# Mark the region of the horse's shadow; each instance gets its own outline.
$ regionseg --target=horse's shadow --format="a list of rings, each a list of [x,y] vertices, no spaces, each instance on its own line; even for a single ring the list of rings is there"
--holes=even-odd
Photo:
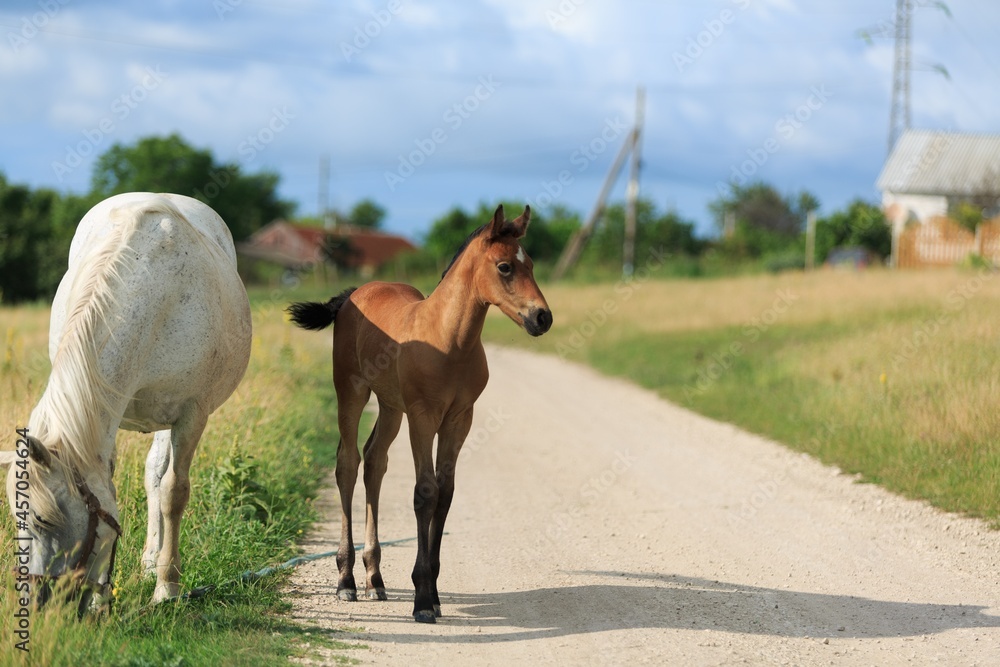
[[[543,588],[526,591],[473,594],[442,594],[445,617],[438,622],[480,626],[482,633],[440,635],[415,630],[379,633],[379,641],[411,643],[429,642],[454,644],[529,640],[623,629],[687,629],[785,637],[822,637],[877,638],[934,634],[956,629],[1000,627],[1000,616],[985,614],[986,606],[904,602],[750,586],[683,576],[594,571],[567,573],[605,576],[615,582]],[[404,627],[411,627],[408,596],[403,594],[400,604],[402,613],[398,619]],[[518,628],[516,631],[487,632],[488,628]],[[448,616],[449,608],[462,616]]]

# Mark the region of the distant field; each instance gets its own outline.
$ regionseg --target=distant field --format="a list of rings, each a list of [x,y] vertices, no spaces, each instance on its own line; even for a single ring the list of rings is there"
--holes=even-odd
[[[1000,281],[995,274],[959,270],[928,272],[802,273],[704,280],[647,280],[642,272],[635,282],[542,285],[556,318],[552,331],[534,340],[496,311],[488,318],[485,339],[556,354],[638,382],[694,410],[768,436],[908,496],[1000,523]],[[315,515],[311,502],[336,452],[335,406],[329,376],[330,336],[293,329],[280,313],[289,300],[327,298],[340,289],[307,284],[290,291],[261,289],[252,292],[255,337],[250,370],[234,397],[211,419],[193,467],[193,493],[182,536],[183,587],[227,581],[247,570],[286,560]],[[121,435],[117,479],[125,535],[119,549],[116,614],[102,623],[73,621],[53,606],[33,617],[32,660],[47,665],[271,664],[303,650],[303,629],[281,620],[280,577],[220,591],[198,601],[147,608],[153,585],[139,576],[138,559],[146,528],[142,469],[149,436]],[[10,429],[6,447],[13,446],[13,426],[24,424],[47,379],[47,308],[0,308],[0,422]],[[12,596],[0,596],[0,641],[11,642],[9,624],[16,607]],[[13,550],[0,547],[0,586],[10,591]],[[0,514],[0,544],[13,545],[11,518],[5,506]],[[0,652],[0,664],[22,664],[6,645]],[[307,641],[337,646],[336,638],[313,633]],[[652,433],[668,448],[670,433]]]
[[[282,311],[289,297],[281,290],[253,293],[254,342],[250,367],[240,388],[210,420],[192,467],[192,495],[181,530],[182,589],[229,581],[245,572],[284,561],[297,553],[296,544],[316,516],[311,502],[334,459],[337,438],[335,401],[329,376],[330,336],[297,330],[284,321]],[[305,638],[306,629],[286,622],[279,613],[288,606],[280,597],[281,574],[254,584],[232,586],[195,601],[148,607],[153,583],[140,576],[139,559],[147,528],[143,467],[151,436],[123,433],[119,435],[116,480],[124,534],[118,549],[115,614],[109,621],[78,623],[53,604],[32,616],[31,665],[240,665],[275,664],[290,655],[305,653],[304,643],[338,646],[337,638],[314,632]],[[7,433],[3,448],[13,448],[15,425],[24,425],[48,377],[47,335],[48,309],[40,307],[0,308],[0,394],[0,422]],[[5,499],[0,514],[0,609],[0,664],[27,664],[13,648],[10,622],[17,607],[12,591],[13,527]]]
[[[691,409],[771,437],[897,492],[1000,524],[1000,287],[998,274],[968,270],[876,272],[825,271],[706,280],[654,280],[581,286],[566,284],[542,286],[554,313],[554,326],[546,336],[533,340],[497,313],[488,320],[487,338],[494,342],[538,349],[592,365],[606,373],[630,378]],[[669,446],[669,434],[650,434]]]

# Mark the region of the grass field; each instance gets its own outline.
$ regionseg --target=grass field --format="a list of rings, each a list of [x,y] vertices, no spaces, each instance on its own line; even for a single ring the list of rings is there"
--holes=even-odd
[[[551,332],[533,340],[494,310],[487,322],[486,340],[549,352],[636,381],[687,407],[773,438],[892,490],[1000,524],[1000,336],[1000,281],[994,274],[971,271],[888,272],[788,274],[698,280],[650,279],[642,269],[633,282],[543,285],[556,319]],[[194,487],[182,535],[183,587],[230,581],[244,571],[286,560],[314,517],[311,501],[335,454],[335,410],[329,374],[330,335],[298,331],[283,321],[281,310],[289,300],[327,298],[338,289],[313,285],[252,294],[255,336],[250,369],[241,387],[210,421],[192,470]],[[31,665],[269,665],[306,650],[309,643],[340,647],[345,661],[351,661],[351,648],[282,619],[281,575],[250,585],[232,586],[200,600],[149,607],[153,584],[140,576],[138,560],[146,528],[142,468],[149,436],[130,434],[119,437],[117,482],[125,533],[119,548],[116,613],[110,619],[77,621],[54,605],[32,616]],[[0,422],[11,429],[24,423],[47,378],[47,309],[40,307],[1,309]],[[0,664],[26,664],[14,651],[10,624],[17,607],[12,595],[0,597]],[[6,507],[0,515],[0,555],[0,586],[11,591],[12,524]],[[670,434],[650,434],[669,446]]]
[[[253,297],[254,338],[251,365],[239,389],[211,418],[192,467],[192,494],[182,527],[182,589],[234,580],[243,572],[282,562],[297,553],[296,543],[315,517],[312,500],[334,459],[337,435],[334,397],[329,375],[330,336],[299,331],[284,321],[282,312],[288,296],[280,292],[261,292]],[[350,648],[331,635],[292,624],[281,616],[288,606],[279,593],[285,577],[279,574],[253,584],[229,586],[200,599],[149,607],[153,583],[140,575],[139,559],[146,529],[143,466],[151,435],[120,434],[116,480],[124,534],[118,548],[115,613],[110,619],[78,621],[54,604],[32,614],[29,661],[14,646],[11,623],[18,608],[13,594],[0,596],[0,664],[69,665],[271,665],[317,644],[343,648],[344,661],[350,661]],[[15,424],[24,426],[48,376],[47,342],[48,310],[39,306],[0,310],[0,343],[4,344],[0,380],[0,424],[10,431],[4,448],[13,448]],[[0,530],[0,587],[13,591],[13,525],[4,499]]]
[[[1000,524],[1000,280],[994,273],[957,270],[916,272],[892,271],[794,273],[708,280],[649,280],[641,271],[633,284],[551,285],[544,288],[555,317],[552,331],[534,341],[496,315],[487,322],[488,340],[544,350],[635,381],[688,408],[768,436],[899,493]],[[669,446],[670,433],[653,435]]]

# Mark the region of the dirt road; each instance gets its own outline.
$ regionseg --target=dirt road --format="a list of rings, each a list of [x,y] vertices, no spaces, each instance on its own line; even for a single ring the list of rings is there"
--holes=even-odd
[[[457,489],[444,541],[440,582],[444,617],[434,626],[411,620],[414,542],[383,549],[383,570],[390,600],[344,603],[335,598],[336,566],[331,558],[299,568],[294,576],[295,616],[309,624],[360,629],[346,637],[370,646],[350,656],[374,664],[728,665],[732,664],[847,665],[1000,665],[1000,536],[978,522],[941,513],[919,503],[903,500],[775,444],[677,408],[646,391],[561,360],[507,349],[489,348],[491,382],[477,405],[476,422],[459,462]],[[412,502],[413,472],[408,443],[402,435],[394,445],[383,491],[381,534],[384,540],[411,537],[415,530]],[[309,544],[313,552],[335,549],[339,534],[339,512],[331,490],[328,521]],[[363,536],[363,492],[355,495],[356,536]],[[363,583],[364,571],[359,556],[355,575]]]

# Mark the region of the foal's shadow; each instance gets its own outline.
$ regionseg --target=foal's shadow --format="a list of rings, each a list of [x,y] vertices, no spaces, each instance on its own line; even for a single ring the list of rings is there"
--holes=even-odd
[[[528,640],[632,628],[715,630],[726,632],[787,637],[826,637],[875,638],[935,634],[955,629],[1000,627],[1000,617],[982,613],[989,607],[888,601],[843,595],[814,593],[741,585],[684,576],[591,571],[573,573],[608,577],[608,583],[535,589],[528,591],[454,595],[442,593],[445,616],[439,622],[479,626],[484,632],[467,635],[438,635],[415,630],[380,634],[380,641],[415,643],[426,642],[455,644]],[[486,632],[490,628],[519,628],[512,632]],[[448,617],[449,608],[464,615]],[[408,616],[402,621],[412,623]]]

